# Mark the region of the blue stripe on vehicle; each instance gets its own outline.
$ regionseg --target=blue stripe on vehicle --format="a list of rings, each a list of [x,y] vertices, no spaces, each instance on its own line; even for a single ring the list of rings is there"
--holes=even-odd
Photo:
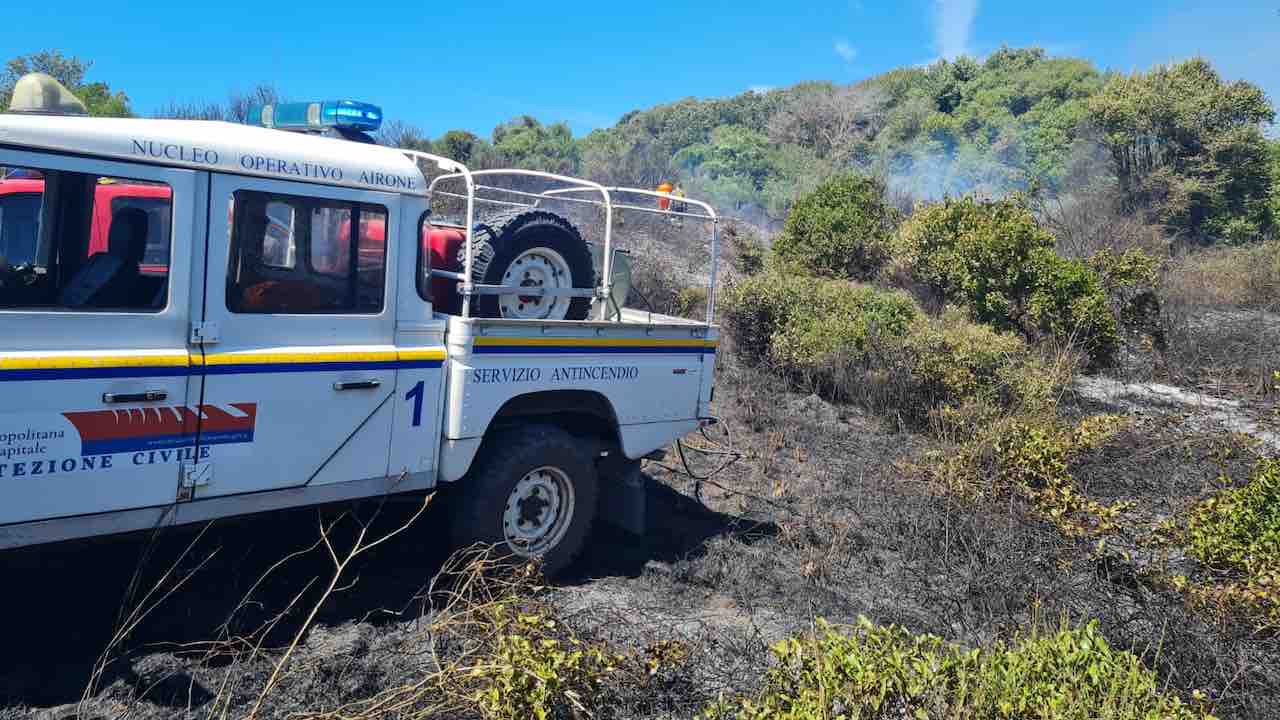
[[[25,381],[87,379],[135,378],[144,377],[184,377],[190,375],[192,368],[184,366],[168,367],[156,366],[116,367],[45,368],[30,368],[6,370],[0,370],[0,382],[9,381]]]

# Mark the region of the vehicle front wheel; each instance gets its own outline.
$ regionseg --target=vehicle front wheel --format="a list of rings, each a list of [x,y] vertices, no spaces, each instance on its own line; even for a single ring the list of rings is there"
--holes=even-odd
[[[534,425],[495,434],[486,440],[471,471],[459,481],[456,511],[451,519],[453,540],[459,547],[480,543],[495,545],[504,556],[541,561],[544,573],[551,577],[567,569],[580,553],[595,519],[598,498],[597,475],[590,453],[583,449],[582,442],[556,426]]]

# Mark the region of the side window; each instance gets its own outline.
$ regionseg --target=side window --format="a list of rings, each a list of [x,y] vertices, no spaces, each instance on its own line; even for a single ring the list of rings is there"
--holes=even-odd
[[[359,278],[358,286],[362,292],[375,291],[379,294],[378,298],[368,298],[365,302],[374,303],[381,307],[380,298],[385,282],[387,215],[385,211],[375,207],[363,206],[358,224],[359,232],[357,246],[356,268]]]
[[[233,197],[231,252],[227,281],[227,306],[233,313],[309,314],[376,314],[382,311],[385,291],[385,227],[387,214],[386,207],[324,199],[237,190]],[[357,242],[351,243],[352,227],[357,228]]]
[[[78,172],[13,167],[0,169],[0,308],[96,311],[159,311],[167,304],[168,267],[172,238],[172,189],[165,184]]]

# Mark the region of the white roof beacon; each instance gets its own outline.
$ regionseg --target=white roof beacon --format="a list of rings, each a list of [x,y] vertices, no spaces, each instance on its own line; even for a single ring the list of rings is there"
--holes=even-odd
[[[13,88],[9,112],[17,113],[47,115],[87,115],[87,109],[83,102],[52,76],[42,73],[29,73],[18,80]]]

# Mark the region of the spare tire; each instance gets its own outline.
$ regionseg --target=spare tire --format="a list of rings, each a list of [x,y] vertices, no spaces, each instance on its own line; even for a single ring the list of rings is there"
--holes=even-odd
[[[493,216],[477,223],[473,235],[472,281],[477,284],[537,287],[552,289],[591,289],[595,287],[595,272],[589,247],[575,227],[565,218],[549,211],[536,209],[521,209]],[[592,303],[592,297],[524,295],[514,293],[507,295],[473,295],[472,314],[479,317],[550,320],[581,320],[588,316]],[[465,245],[458,250],[458,266],[465,267]]]

